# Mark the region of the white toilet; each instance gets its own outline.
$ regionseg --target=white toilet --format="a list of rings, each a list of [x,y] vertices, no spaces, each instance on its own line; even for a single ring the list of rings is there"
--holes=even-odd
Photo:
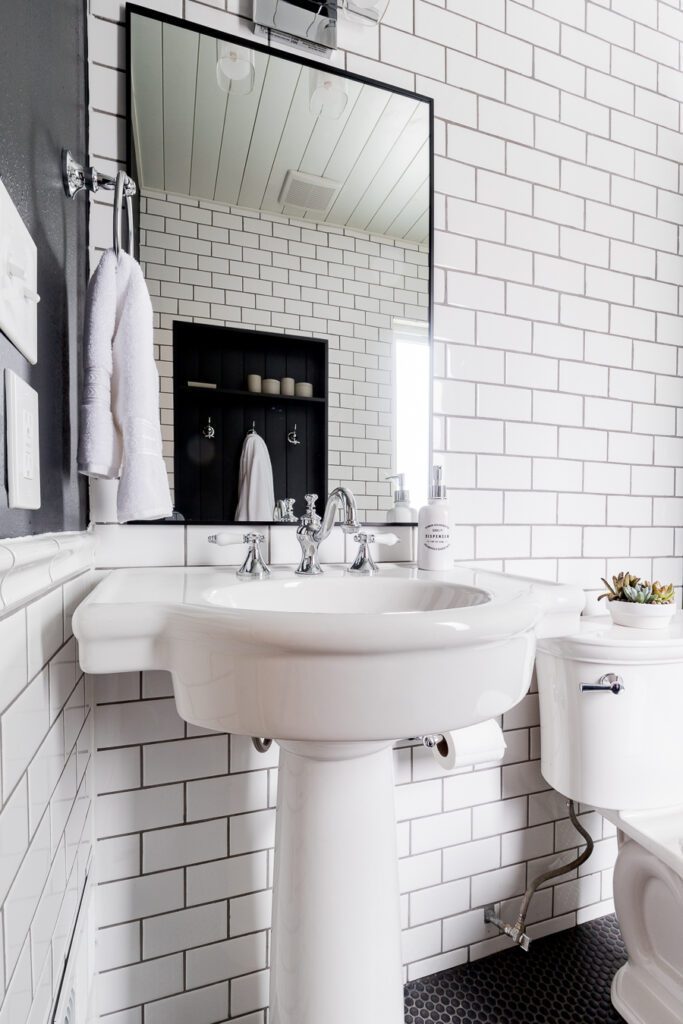
[[[669,628],[653,631],[614,626],[608,617],[586,619],[575,636],[538,641],[537,668],[541,715],[541,770],[548,783],[570,799],[593,806],[618,827],[619,849],[614,878],[614,902],[630,961],[617,972],[612,985],[612,1003],[629,1024],[683,1024],[683,614],[678,614]]]

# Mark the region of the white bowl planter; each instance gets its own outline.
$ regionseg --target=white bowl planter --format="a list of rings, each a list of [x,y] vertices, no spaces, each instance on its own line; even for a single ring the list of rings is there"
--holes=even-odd
[[[642,629],[658,629],[667,628],[677,611],[675,604],[642,604],[620,601],[609,601],[608,606],[613,622],[617,625]]]

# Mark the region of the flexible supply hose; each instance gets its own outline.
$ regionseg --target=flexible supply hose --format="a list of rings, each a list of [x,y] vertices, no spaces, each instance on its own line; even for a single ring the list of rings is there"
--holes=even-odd
[[[531,882],[523,896],[515,925],[508,924],[496,915],[492,907],[485,910],[485,920],[495,925],[525,951],[528,951],[531,939],[525,932],[526,919],[531,900],[537,890],[546,882],[556,877],[566,874],[582,865],[592,854],[594,847],[594,840],[580,822],[576,814],[574,801],[567,801],[570,819],[575,828],[586,841],[586,849],[578,856],[568,863],[542,873]]]
[[[543,873],[533,880],[525,892],[522,900],[515,927],[523,932],[530,903],[533,896],[540,886],[552,878],[562,875],[578,868],[591,856],[594,848],[594,841],[588,832],[580,822],[576,814],[574,801],[568,800],[569,818],[576,829],[586,841],[586,849],[576,858],[569,863]]]

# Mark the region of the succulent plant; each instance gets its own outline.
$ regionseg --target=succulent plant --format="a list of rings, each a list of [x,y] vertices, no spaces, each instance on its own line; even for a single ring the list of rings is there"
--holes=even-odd
[[[627,572],[622,572],[617,576],[613,576],[611,585],[606,579],[602,578],[602,581],[607,588],[606,592],[600,595],[598,599],[607,598],[608,601],[618,600],[622,601],[629,600],[624,595],[624,588],[636,586],[640,582],[640,578]]]
[[[669,604],[674,602],[674,589],[673,584],[662,585],[658,582],[652,583],[652,594],[651,603],[656,604]]]
[[[613,576],[611,585],[604,577],[602,581],[608,589],[597,600],[605,598],[609,601],[618,601],[641,604],[671,604],[674,600],[674,589],[673,584],[662,585],[659,581],[651,583],[627,572],[622,572],[617,576]]]
[[[652,591],[651,587],[646,581],[632,586],[625,586],[623,589],[623,600],[633,603],[645,604],[651,603]]]

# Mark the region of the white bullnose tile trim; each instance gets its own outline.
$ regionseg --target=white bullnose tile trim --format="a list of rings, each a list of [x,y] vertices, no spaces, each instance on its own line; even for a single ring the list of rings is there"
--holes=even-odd
[[[44,534],[31,537],[0,540],[0,617],[63,582],[94,566],[94,538],[90,532],[76,532],[72,533]]]

